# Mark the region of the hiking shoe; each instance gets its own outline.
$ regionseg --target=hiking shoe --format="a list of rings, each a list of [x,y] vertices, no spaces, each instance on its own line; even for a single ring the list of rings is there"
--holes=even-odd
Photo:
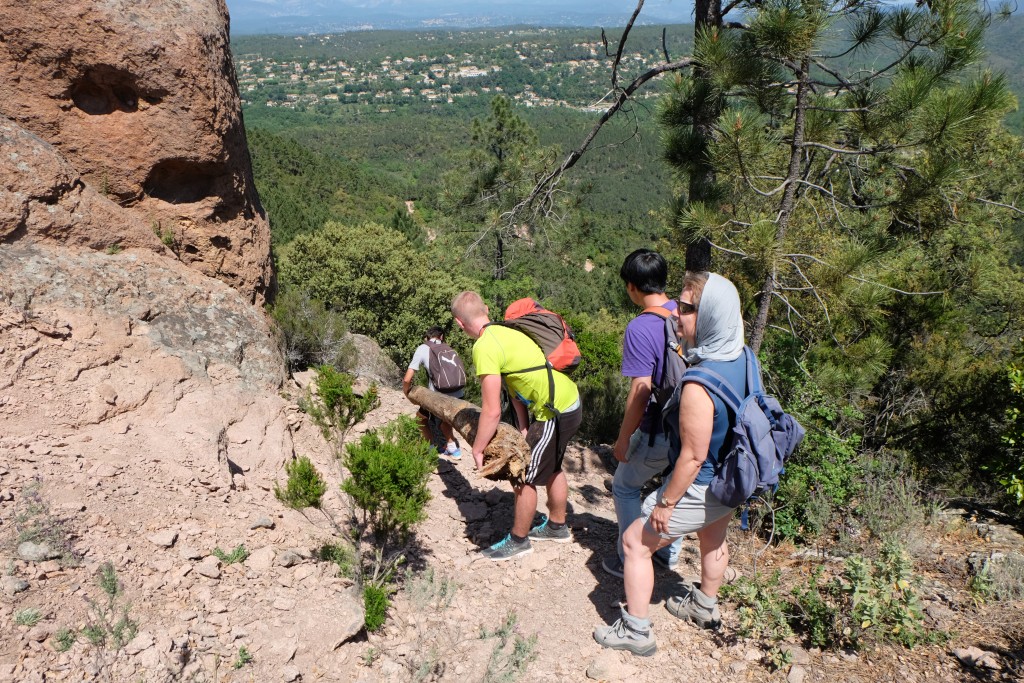
[[[533,552],[532,545],[528,539],[521,543],[517,543],[508,533],[502,540],[488,548],[481,551],[481,555],[485,558],[494,561],[503,561],[515,558],[515,557],[529,554]]]
[[[699,584],[694,583],[685,588],[683,594],[670,597],[665,604],[666,609],[675,616],[685,621],[690,621],[702,628],[716,630],[721,626],[720,612],[716,601],[711,607],[705,606],[700,600],[707,601],[711,599],[699,592]]]
[[[665,559],[660,553],[656,553],[652,555],[652,557],[654,563],[659,566],[670,571],[675,571],[678,566],[678,559],[673,563]]]
[[[442,454],[454,460],[461,459],[462,454],[461,449],[457,446],[447,446]]]
[[[641,631],[637,629],[627,621],[628,616],[623,609],[623,616],[610,626],[598,626],[593,633],[594,640],[604,647],[617,650],[625,650],[640,656],[650,656],[655,654],[657,648],[652,630]]]
[[[528,538],[532,540],[541,541],[551,541],[561,543],[571,542],[572,538],[567,525],[563,524],[561,528],[557,529],[553,529],[549,524],[549,518],[545,515],[543,523],[534,527],[529,531]]]
[[[613,576],[620,578],[624,578],[624,569],[623,562],[616,553],[615,555],[603,557],[601,565],[603,570]]]

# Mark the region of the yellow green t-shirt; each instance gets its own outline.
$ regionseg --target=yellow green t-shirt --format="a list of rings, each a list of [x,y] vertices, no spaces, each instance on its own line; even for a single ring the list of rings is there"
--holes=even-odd
[[[503,375],[507,388],[524,402],[537,420],[550,420],[554,415],[542,405],[549,401],[549,382],[547,370],[543,368],[527,373],[515,372],[528,368],[543,366],[546,361],[544,354],[540,347],[523,333],[500,325],[488,325],[473,346],[473,360],[477,376],[497,374]],[[555,388],[553,405],[560,412],[566,411],[579,401],[579,392],[574,382],[563,373],[552,370]]]

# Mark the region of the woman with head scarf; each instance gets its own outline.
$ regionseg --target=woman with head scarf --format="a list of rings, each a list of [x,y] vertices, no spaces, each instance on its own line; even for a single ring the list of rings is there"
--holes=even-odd
[[[595,628],[594,637],[602,646],[646,656],[657,651],[648,611],[654,584],[652,553],[686,534],[696,532],[699,541],[701,560],[701,579],[665,603],[670,613],[704,628],[718,628],[721,620],[716,598],[728,565],[726,531],[734,509],[721,504],[708,490],[718,459],[728,450],[729,411],[723,401],[695,382],[686,382],[680,392],[679,421],[680,448],[671,473],[662,486],[644,501],[642,516],[623,533],[625,602],[621,617],[612,625]],[[743,397],[746,393],[743,322],[736,286],[719,274],[687,272],[678,304],[678,333],[685,342],[687,364],[704,366],[723,376]]]

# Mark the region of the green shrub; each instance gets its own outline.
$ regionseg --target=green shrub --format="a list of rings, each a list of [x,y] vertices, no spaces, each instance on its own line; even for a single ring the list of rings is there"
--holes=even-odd
[[[233,549],[229,554],[220,548],[216,546],[211,553],[218,558],[223,564],[228,565],[243,562],[248,558],[249,554],[244,545],[240,544]]]
[[[276,498],[290,507],[297,509],[308,507],[320,508],[323,496],[327,487],[326,483],[308,457],[302,456],[285,464],[285,470],[288,478],[284,490],[275,481],[274,492]]]
[[[483,680],[486,683],[511,683],[519,678],[537,657],[536,648],[538,638],[536,634],[525,637],[518,633],[518,617],[513,610],[506,615],[504,622],[492,631],[481,629],[481,639],[495,638],[496,642],[491,652]]]
[[[590,443],[613,443],[617,438],[630,385],[628,380],[622,376],[618,370],[605,369],[578,382],[583,412],[578,438]]]
[[[89,623],[82,630],[83,636],[93,645],[97,647],[104,645],[110,640],[116,649],[120,649],[136,636],[138,629],[138,623],[130,617],[131,604],[121,599],[122,588],[114,567],[109,561],[101,565],[97,582],[106,598],[102,601],[88,600],[90,607]]]
[[[382,627],[386,620],[387,611],[390,606],[389,588],[371,585],[366,585],[363,590],[365,613],[365,626],[367,631],[374,632],[378,630]]]
[[[752,580],[742,576],[732,584],[728,584],[722,587],[720,594],[737,604],[737,614],[739,618],[738,631],[742,636],[773,641],[782,640],[792,635],[789,618],[792,607],[779,591],[781,573],[777,570],[768,577],[758,574]]]
[[[302,288],[329,308],[342,314],[353,332],[371,336],[391,358],[400,364],[406,363],[420,341],[426,324],[437,324],[447,329],[453,324],[449,305],[455,295],[471,285],[446,269],[436,267],[436,259],[415,249],[400,232],[372,223],[355,226],[329,222],[314,234],[301,234],[280,250],[279,271],[282,286]]]
[[[358,443],[348,444],[343,463],[350,474],[342,484],[342,490],[351,496],[357,508],[363,513],[365,525],[371,528],[382,546],[395,539],[404,539],[414,524],[425,518],[425,507],[430,498],[427,482],[437,463],[437,453],[421,436],[417,423],[412,417],[402,415],[379,432],[374,430],[363,435]]]
[[[253,657],[244,644],[239,649],[236,660],[232,664],[233,669],[237,670],[242,668],[253,661]]]
[[[14,619],[15,624],[19,626],[34,626],[41,620],[42,616],[41,612],[37,608],[31,607],[15,612]]]
[[[317,555],[320,560],[333,563],[338,567],[339,573],[343,576],[351,578],[355,576],[356,570],[356,559],[354,550],[348,544],[338,543],[325,543],[318,550]]]
[[[288,288],[279,294],[270,312],[283,336],[285,355],[291,369],[299,370],[315,366],[328,365],[342,371],[350,369],[355,359],[355,348],[343,317],[337,312],[327,309],[324,304],[296,288]]]
[[[339,372],[327,364],[317,367],[316,394],[310,397],[307,407],[307,411],[326,439],[334,444],[336,449],[340,449],[344,441],[347,431],[380,404],[376,386],[372,384],[364,395],[357,395],[352,387],[354,379],[350,374]]]
[[[1006,408],[1006,419],[1007,423],[1002,439],[1007,448],[1004,457],[993,467],[997,480],[1018,506],[1024,505],[1024,363],[1010,364],[1007,373],[1013,403]]]
[[[54,647],[57,652],[65,652],[73,646],[77,638],[75,632],[63,626],[62,628],[58,629],[54,636]]]

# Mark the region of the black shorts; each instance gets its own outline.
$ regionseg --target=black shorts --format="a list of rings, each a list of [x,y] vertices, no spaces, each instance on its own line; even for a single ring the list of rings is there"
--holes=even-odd
[[[525,482],[529,484],[547,486],[554,475],[561,471],[562,462],[568,443],[575,435],[580,427],[582,419],[582,408],[578,407],[574,410],[564,413],[556,420],[536,421],[531,424],[526,435],[526,440],[532,454],[525,475]]]

